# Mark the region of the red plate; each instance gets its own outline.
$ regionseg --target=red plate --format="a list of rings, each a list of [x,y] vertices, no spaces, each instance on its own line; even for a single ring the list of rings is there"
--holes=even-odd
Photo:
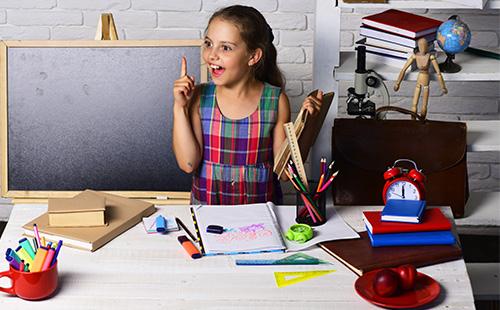
[[[376,273],[380,270],[373,270],[363,275],[356,280],[355,285],[356,292],[363,298],[369,302],[382,307],[398,309],[412,308],[424,305],[431,302],[439,296],[441,289],[439,283],[432,278],[422,273],[417,273],[415,288],[412,290],[405,291],[401,294],[389,297],[383,297],[375,293],[373,289],[373,283]]]

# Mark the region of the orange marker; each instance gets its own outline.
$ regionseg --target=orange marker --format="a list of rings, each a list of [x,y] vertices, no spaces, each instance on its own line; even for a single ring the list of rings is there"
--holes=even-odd
[[[43,263],[46,257],[48,252],[46,248],[40,247],[37,252],[30,270],[33,272],[38,272],[42,270]]]
[[[202,256],[198,249],[194,246],[194,244],[185,236],[183,235],[178,237],[178,240],[184,248],[189,255],[194,259],[201,258]]]

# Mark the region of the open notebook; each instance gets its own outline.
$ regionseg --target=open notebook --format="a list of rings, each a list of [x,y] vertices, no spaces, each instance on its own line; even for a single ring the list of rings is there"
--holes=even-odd
[[[269,203],[228,206],[212,206],[206,205],[200,206],[193,206],[191,210],[202,253],[206,255],[233,254],[272,252],[276,251],[283,252],[286,248],[277,219],[273,210],[274,204]],[[210,225],[218,225],[224,227],[224,232],[221,234],[207,233],[207,227]]]

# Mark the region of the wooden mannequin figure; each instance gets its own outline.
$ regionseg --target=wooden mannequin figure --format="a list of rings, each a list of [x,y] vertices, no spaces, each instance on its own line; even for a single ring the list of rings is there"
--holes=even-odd
[[[429,87],[430,79],[429,68],[431,62],[437,75],[440,86],[444,95],[448,92],[437,61],[435,55],[428,52],[428,43],[426,39],[422,38],[417,41],[418,51],[410,56],[402,69],[394,86],[394,90],[398,91],[402,80],[407,70],[415,60],[419,71],[416,82],[416,86],[412,102],[412,111],[417,113],[417,108],[420,95],[423,87],[423,100],[421,114],[425,119],[427,112],[429,94]]]

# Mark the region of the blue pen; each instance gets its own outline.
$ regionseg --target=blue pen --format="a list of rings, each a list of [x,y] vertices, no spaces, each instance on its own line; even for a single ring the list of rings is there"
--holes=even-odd
[[[57,260],[57,257],[58,255],[63,242],[61,241],[63,240],[59,240],[57,244],[56,250],[55,251],[54,256],[50,265],[50,266],[54,265]]]
[[[156,231],[161,233],[165,233],[166,231],[166,219],[161,215],[159,215],[156,219]]]
[[[21,258],[19,257],[15,251],[10,248],[8,248],[6,252],[6,257],[11,257],[17,261],[17,263],[20,263],[21,262]]]

